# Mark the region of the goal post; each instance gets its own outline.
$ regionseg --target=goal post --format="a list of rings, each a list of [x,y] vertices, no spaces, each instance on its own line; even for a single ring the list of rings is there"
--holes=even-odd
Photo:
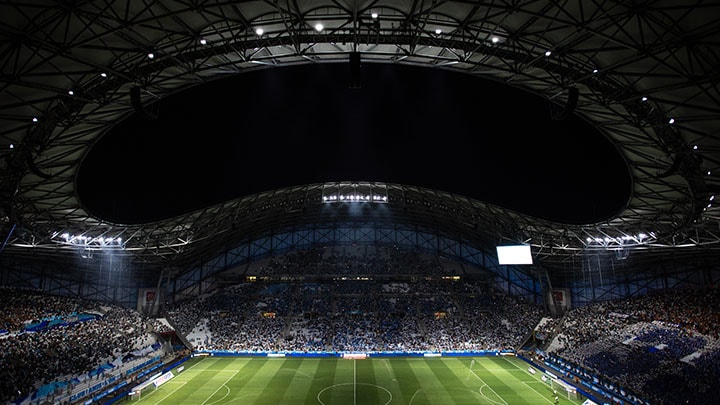
[[[158,381],[163,380],[167,381],[167,377],[163,378],[164,375],[162,373],[158,373],[153,376],[144,382],[134,387],[129,391],[128,395],[131,401],[135,401],[140,400],[143,392],[146,391],[154,391],[162,383],[158,383]]]
[[[565,391],[568,399],[573,400],[578,398],[577,393],[577,388],[566,382],[558,378],[550,378],[551,382],[551,387],[560,394]]]
[[[578,398],[577,389],[576,387],[564,381],[560,378],[553,374],[547,371],[541,376],[541,380],[549,385],[553,391],[553,395],[564,395],[561,393],[565,392],[568,399],[572,400]]]
[[[141,400],[143,393],[146,392],[147,393],[155,390],[156,386],[152,384],[148,385],[144,385],[138,386],[132,389],[128,394],[130,401],[137,401]]]

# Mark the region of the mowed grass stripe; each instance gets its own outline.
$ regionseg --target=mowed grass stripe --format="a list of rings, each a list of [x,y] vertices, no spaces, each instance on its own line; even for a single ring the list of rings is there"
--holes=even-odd
[[[356,387],[356,368],[353,366],[356,360],[344,359],[339,359],[336,363],[336,372],[332,384],[324,391],[320,398],[321,403],[327,404],[358,405]]]
[[[503,358],[497,358],[493,359],[496,365],[491,368],[493,375],[502,377],[512,374],[520,383],[512,386],[516,391],[525,393],[525,395],[530,396],[530,391],[534,392],[538,397],[538,403],[554,403],[554,398],[548,385],[547,386],[546,392],[536,389],[543,387],[529,385],[528,382],[539,382],[539,377],[531,375],[526,369],[520,368],[521,366],[525,367],[529,366],[526,362],[514,357],[507,357]]]
[[[512,373],[519,379],[523,381],[531,380],[536,378],[529,374],[527,370],[530,365],[523,360],[514,356],[493,356],[486,359],[490,361],[488,365],[486,361],[486,368],[491,372],[502,371]]]
[[[392,394],[382,380],[379,384],[376,378],[374,364],[375,360],[366,359],[362,360],[354,360],[357,373],[356,384],[357,382],[357,404],[386,404],[391,400]]]
[[[320,359],[300,358],[293,358],[292,361],[298,362],[298,366],[288,385],[287,389],[282,400],[279,404],[286,404],[291,405],[306,403],[317,404],[316,398],[317,392],[311,392],[313,382],[317,376],[320,363]]]
[[[206,358],[202,363],[204,368],[193,368],[182,372],[175,378],[185,378],[189,380],[185,387],[192,392],[187,392],[183,389],[176,393],[165,402],[172,404],[190,404],[197,405],[203,403],[225,403],[238,397],[240,391],[238,387],[247,376],[261,367],[263,361],[255,362],[250,358]],[[218,373],[225,369],[223,377]]]
[[[431,369],[438,379],[443,382],[445,388],[456,403],[485,403],[501,405],[505,405],[502,399],[489,394],[485,394],[480,390],[481,386],[469,376],[469,366],[472,362],[472,358],[436,358],[430,363],[434,365]]]
[[[242,378],[230,385],[233,395],[237,402],[243,403],[266,404],[276,404],[279,398],[276,394],[269,397],[263,396],[269,383],[278,372],[285,362],[283,358],[261,358],[250,358],[248,367],[243,368]],[[275,387],[278,391],[285,386],[280,387]]]
[[[504,359],[498,359],[499,363],[503,360],[507,368],[507,371],[512,373],[520,380],[525,382],[532,381],[537,381],[543,373],[539,370],[537,370],[535,366],[531,366],[523,360],[513,357],[506,356]],[[529,366],[536,370],[537,374],[533,375],[528,372]]]
[[[318,397],[321,392],[333,384],[336,378],[337,364],[340,361],[344,362],[347,360],[339,360],[336,358],[319,358],[311,360],[317,363],[316,371],[313,375],[314,377],[307,392],[304,404],[318,404]],[[325,398],[329,398],[329,392],[325,391],[322,397]],[[348,405],[346,402],[344,405]]]
[[[475,361],[474,371],[478,377],[482,379],[487,384],[500,396],[509,404],[530,404],[534,405],[539,404],[546,403],[549,398],[539,396],[537,392],[527,387],[517,375],[500,366],[499,359],[491,358]]]
[[[239,372],[240,368],[238,364],[232,361],[224,361],[219,359],[208,362],[200,362],[195,366],[181,373],[172,380],[179,380],[187,378],[187,383],[179,389],[174,391],[161,402],[153,402],[156,403],[181,404],[201,404],[222,390],[221,395],[230,395],[228,391],[222,387]],[[169,387],[161,386],[159,390],[166,391]]]
[[[258,357],[209,357],[189,360],[186,364],[185,370],[156,390],[143,392],[141,402],[148,404],[237,405],[265,404],[280,405],[312,404],[337,405],[385,405],[392,395],[390,405],[483,404],[487,405],[552,404],[551,388],[540,381],[541,373],[534,375],[527,372],[527,363],[515,357],[441,357],[437,358],[405,357],[373,358],[362,360],[349,360],[333,357],[308,358],[303,357],[270,358]],[[561,404],[579,404],[582,400],[569,400],[563,390],[560,400]]]
[[[370,363],[373,368],[374,377],[378,386],[388,390],[391,396],[393,404],[400,404],[407,403],[403,396],[400,382],[388,358],[374,358]],[[388,393],[383,391],[380,396],[381,399],[389,396]],[[403,385],[407,382],[402,380]],[[383,405],[386,402],[382,401]],[[412,377],[414,380],[414,375]]]
[[[517,371],[525,371],[526,379],[522,379],[524,384],[523,385],[536,392],[541,396],[549,398],[548,401],[554,404],[554,396],[550,394],[552,388],[549,383],[541,381],[542,373],[539,371],[534,375],[529,374],[524,367],[530,366],[524,361],[514,357],[509,357],[505,359],[510,365],[514,365],[517,369]],[[578,398],[574,399],[567,398],[567,392],[563,389],[557,389],[559,399],[559,403],[563,403],[580,404],[584,402],[582,395],[578,394]]]
[[[263,393],[262,400],[269,399],[275,400],[274,404],[286,404],[317,403],[315,397],[317,393],[310,394],[311,385],[315,378],[319,365],[319,361],[305,358],[285,358],[283,365],[268,384],[266,389]],[[267,390],[273,390],[277,391],[266,394]]]
[[[272,359],[274,363],[280,363],[276,371],[266,380],[265,387],[261,394],[261,398],[275,401],[275,403],[279,403],[285,396],[285,394],[290,387],[290,382],[295,376],[300,365],[301,361],[299,359],[280,358],[276,359]]]
[[[468,393],[472,398],[472,393],[467,392],[465,385],[453,376],[446,375],[446,371],[442,365],[443,359],[439,358],[427,359],[423,358],[417,359],[408,359],[408,363],[417,380],[422,381],[422,385],[419,391],[416,392],[411,400],[413,405],[426,404],[442,404],[471,403]]]
[[[516,357],[508,356],[503,356],[503,358],[495,360],[500,364],[505,366],[508,372],[512,372],[518,379],[524,382],[536,381],[540,381],[540,377],[543,373],[539,370],[537,370],[535,366],[531,366],[526,362]],[[533,375],[528,372],[529,367],[535,368],[537,374]]]
[[[394,398],[393,404],[396,401],[401,404],[420,404],[413,399],[422,392],[422,385],[417,378],[410,365],[407,358],[397,357],[389,359],[382,359],[386,366],[390,369],[389,373],[395,381],[395,385],[398,387],[400,394],[399,398]]]

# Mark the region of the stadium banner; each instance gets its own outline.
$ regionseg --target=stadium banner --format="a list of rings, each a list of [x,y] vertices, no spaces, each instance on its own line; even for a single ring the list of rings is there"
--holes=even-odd
[[[152,380],[153,385],[155,385],[155,387],[159,387],[161,385],[165,383],[174,377],[174,374],[171,372],[166,372],[159,377]]]
[[[323,352],[313,351],[309,351],[307,352],[287,352],[284,354],[288,357],[336,357],[339,355],[335,352]]]
[[[421,351],[404,352],[402,351],[379,351],[377,352],[370,352],[367,354],[371,357],[422,357],[427,352]]]
[[[154,375],[140,384],[136,385],[129,390],[128,395],[131,396],[139,395],[143,390],[151,385],[153,385],[155,380],[163,375],[163,373],[159,373]]]
[[[158,314],[160,309],[165,301],[165,297],[164,290],[158,290],[154,288],[142,288],[138,289],[137,306],[137,311],[143,313],[154,315]]]
[[[551,303],[551,308],[556,311],[563,313],[572,308],[571,301],[571,293],[570,289],[564,288],[556,288],[547,292],[547,302]]]

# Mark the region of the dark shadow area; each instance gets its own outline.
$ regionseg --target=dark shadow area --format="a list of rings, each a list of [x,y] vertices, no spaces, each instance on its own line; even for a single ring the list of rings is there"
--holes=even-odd
[[[84,159],[77,182],[78,195],[88,212],[117,223],[138,223],[167,218],[238,197],[281,187],[332,181],[374,181],[414,185],[456,193],[546,219],[585,224],[610,217],[623,207],[629,196],[631,182],[626,165],[615,147],[590,125],[575,115],[563,120],[554,120],[551,113],[559,108],[541,98],[498,82],[446,70],[387,64],[362,64],[360,88],[349,88],[349,65],[344,63],[307,65],[259,70],[212,81],[171,95],[151,106],[159,117],[150,120],[136,114],[122,121],[100,139]]]

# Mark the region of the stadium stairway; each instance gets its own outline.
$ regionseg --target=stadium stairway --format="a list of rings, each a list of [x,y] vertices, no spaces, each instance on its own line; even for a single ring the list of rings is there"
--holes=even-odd
[[[179,330],[178,329],[174,322],[167,318],[165,318],[165,320],[173,329],[174,330],[176,335],[186,348],[192,351],[194,347],[191,342],[187,339],[186,334]]]

